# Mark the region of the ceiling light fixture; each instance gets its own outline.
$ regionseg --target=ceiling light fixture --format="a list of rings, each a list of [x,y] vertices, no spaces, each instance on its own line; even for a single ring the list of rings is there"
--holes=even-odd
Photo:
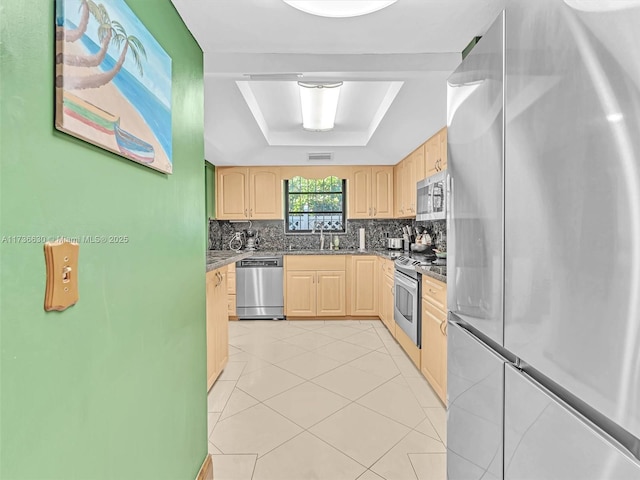
[[[246,73],[242,75],[252,80],[276,80],[280,81],[289,80],[297,80],[303,77],[303,73]]]
[[[354,17],[369,14],[387,7],[396,2],[398,0],[282,0],[292,7],[309,14],[326,17]]]
[[[339,82],[327,84],[298,82],[301,102],[303,122],[303,127],[305,130],[318,131],[328,131],[334,129],[335,119],[340,91],[343,82]]]

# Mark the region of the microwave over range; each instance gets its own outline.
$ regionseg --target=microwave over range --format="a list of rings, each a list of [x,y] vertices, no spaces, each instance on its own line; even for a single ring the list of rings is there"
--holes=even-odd
[[[416,220],[420,221],[431,220],[442,220],[446,219],[447,200],[447,171],[443,170],[417,183],[417,203]]]

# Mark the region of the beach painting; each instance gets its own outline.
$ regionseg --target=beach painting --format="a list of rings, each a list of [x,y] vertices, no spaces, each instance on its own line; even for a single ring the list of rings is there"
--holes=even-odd
[[[171,59],[123,0],[56,0],[56,109],[55,126],[60,130],[134,161],[165,173],[172,173]]]

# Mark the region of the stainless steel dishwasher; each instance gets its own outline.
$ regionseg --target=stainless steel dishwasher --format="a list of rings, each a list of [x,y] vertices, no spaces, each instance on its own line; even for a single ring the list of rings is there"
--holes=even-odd
[[[284,319],[283,266],[283,256],[253,256],[237,262],[236,267],[237,314],[239,319]]]

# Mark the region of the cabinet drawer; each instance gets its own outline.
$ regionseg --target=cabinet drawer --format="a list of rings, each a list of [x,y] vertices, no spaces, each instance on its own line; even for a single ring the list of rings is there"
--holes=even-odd
[[[381,259],[381,268],[382,272],[388,276],[389,276],[393,277],[394,273],[394,269],[395,269],[393,261],[385,259]]]
[[[431,278],[424,275],[422,277],[422,297],[440,310],[446,313],[447,307],[446,288],[446,284]]]
[[[285,257],[285,265],[287,270],[304,270],[327,271],[346,271],[346,255],[289,255]]]
[[[447,322],[447,316],[446,312],[435,306],[430,302],[426,299],[423,298],[422,305],[423,313],[426,311],[432,316],[442,322]]]

